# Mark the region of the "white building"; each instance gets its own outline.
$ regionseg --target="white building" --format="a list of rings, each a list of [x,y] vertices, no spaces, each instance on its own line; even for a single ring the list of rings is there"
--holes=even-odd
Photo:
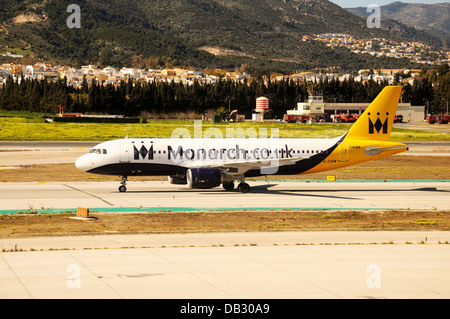
[[[310,117],[317,118],[323,116],[325,113],[325,105],[323,101],[323,96],[309,96],[307,102],[301,102],[297,103],[297,108],[293,110],[288,110],[287,113],[289,115],[305,115]]]
[[[305,115],[316,119],[325,115],[345,114],[352,113],[362,114],[371,103],[324,103],[322,96],[309,96],[307,102],[297,103],[296,109],[288,110],[286,114],[299,115]],[[403,116],[403,122],[415,122],[421,123],[424,119],[424,112],[425,106],[413,106],[409,103],[399,103],[396,114]]]
[[[120,73],[125,76],[136,77],[141,75],[140,69],[134,68],[128,68],[124,67],[120,69]]]

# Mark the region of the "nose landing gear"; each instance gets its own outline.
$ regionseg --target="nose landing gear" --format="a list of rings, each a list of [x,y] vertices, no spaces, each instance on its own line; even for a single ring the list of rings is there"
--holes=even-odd
[[[126,187],[127,180],[127,176],[123,176],[122,179],[121,186],[119,186],[119,192],[126,192],[127,188]]]

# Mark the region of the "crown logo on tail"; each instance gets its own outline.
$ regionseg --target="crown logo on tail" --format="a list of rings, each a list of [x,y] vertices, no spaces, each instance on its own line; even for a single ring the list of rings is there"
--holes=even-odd
[[[388,119],[389,114],[387,111],[386,116],[387,116],[384,122],[381,121],[379,116],[380,114],[379,112],[377,113],[378,117],[374,124],[370,116],[372,114],[368,113],[369,117],[369,134],[375,134],[375,129],[377,133],[381,133],[379,132],[382,131],[382,134],[388,134]]]

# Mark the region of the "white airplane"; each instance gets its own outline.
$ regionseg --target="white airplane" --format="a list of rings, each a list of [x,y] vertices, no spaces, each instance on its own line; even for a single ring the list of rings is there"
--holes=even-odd
[[[407,145],[389,141],[390,135],[398,103],[403,86],[387,86],[377,97],[360,117],[344,135],[331,139],[316,139],[242,138],[176,138],[160,139],[152,138],[124,139],[109,141],[97,145],[87,154],[80,157],[75,164],[78,169],[89,173],[121,176],[122,181],[118,191],[125,192],[128,176],[167,176],[172,184],[186,184],[191,188],[212,188],[222,185],[225,190],[232,190],[235,186],[235,181],[239,181],[238,190],[244,193],[249,192],[250,187],[245,181],[246,177],[270,175],[284,175],[319,172],[348,166],[389,156],[407,150]]]

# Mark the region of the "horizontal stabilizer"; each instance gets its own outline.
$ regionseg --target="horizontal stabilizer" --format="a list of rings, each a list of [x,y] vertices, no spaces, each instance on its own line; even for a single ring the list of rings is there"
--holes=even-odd
[[[383,151],[394,150],[405,149],[406,152],[408,149],[407,147],[403,146],[395,146],[393,147],[382,147],[384,148],[378,147],[369,147],[365,148],[365,154],[371,156],[375,156],[383,152]]]

